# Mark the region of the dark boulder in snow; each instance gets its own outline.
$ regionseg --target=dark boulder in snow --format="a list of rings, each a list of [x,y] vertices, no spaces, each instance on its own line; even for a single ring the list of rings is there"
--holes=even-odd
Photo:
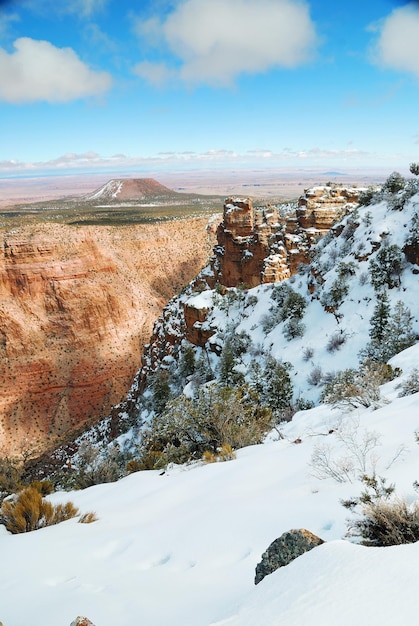
[[[274,540],[263,554],[261,562],[256,567],[255,584],[261,582],[265,576],[288,564],[295,559],[306,552],[324,543],[322,539],[305,529],[294,529],[284,533],[278,538]]]

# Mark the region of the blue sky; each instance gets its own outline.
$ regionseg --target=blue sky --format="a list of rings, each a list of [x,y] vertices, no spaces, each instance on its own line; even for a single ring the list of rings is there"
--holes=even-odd
[[[258,167],[348,170],[359,168],[403,169],[419,157],[419,3],[382,0],[355,0],[351,3],[322,0],[16,0],[0,0],[0,177],[45,172],[68,173],[75,171],[141,171],[165,169]]]

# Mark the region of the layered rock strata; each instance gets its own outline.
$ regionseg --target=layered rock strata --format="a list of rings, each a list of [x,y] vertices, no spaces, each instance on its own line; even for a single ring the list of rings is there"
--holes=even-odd
[[[138,366],[144,343],[149,338],[153,322],[167,301],[193,278],[206,263],[208,256],[206,222],[206,218],[157,225],[117,227],[73,227],[56,225],[26,227],[3,233],[3,247],[0,257],[0,455],[28,455],[41,452],[102,417],[126,395]]]
[[[207,280],[212,288],[217,282],[227,287],[234,287],[240,284],[251,287],[261,284],[281,281],[295,274],[300,263],[308,262],[308,251],[317,239],[327,233],[335,222],[347,211],[356,205],[361,189],[323,186],[306,190],[305,194],[299,199],[295,212],[283,214],[277,206],[253,207],[252,201],[247,198],[228,198],[224,205],[223,220],[217,231],[217,244],[211,264],[213,276]]]

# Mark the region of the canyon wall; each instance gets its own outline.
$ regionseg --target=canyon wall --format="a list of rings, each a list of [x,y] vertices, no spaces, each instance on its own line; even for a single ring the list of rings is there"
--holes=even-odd
[[[2,233],[2,251],[0,255],[0,455],[16,455],[37,453],[54,446],[65,438],[104,416],[127,393],[140,361],[143,346],[149,337],[154,322],[165,303],[196,275],[206,262],[213,243],[206,229],[207,217],[155,225],[115,227],[97,226],[74,227],[52,224],[24,227]]]

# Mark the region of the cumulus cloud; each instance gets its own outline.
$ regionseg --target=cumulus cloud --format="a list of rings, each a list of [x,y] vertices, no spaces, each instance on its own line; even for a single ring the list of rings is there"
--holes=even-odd
[[[14,44],[15,52],[10,54],[0,47],[0,100],[12,103],[19,103],[39,101],[47,101],[52,103],[65,102],[89,96],[98,95],[103,93],[110,88],[112,80],[109,74],[105,72],[97,72],[88,68],[71,48],[58,48],[46,41],[39,41],[28,38],[21,38],[16,40]]]
[[[419,79],[419,8],[418,3],[411,2],[407,5],[394,10],[379,26],[379,37],[373,51],[374,60],[382,66],[404,72],[414,73]]]
[[[241,73],[260,73],[276,67],[293,68],[309,60],[318,42],[314,24],[310,18],[308,5],[301,0],[212,0],[182,0],[163,22],[153,19],[137,24],[137,32],[145,36],[152,34],[159,40],[163,39],[167,47],[180,63],[179,77],[189,83],[206,83],[218,85],[229,85]]]

